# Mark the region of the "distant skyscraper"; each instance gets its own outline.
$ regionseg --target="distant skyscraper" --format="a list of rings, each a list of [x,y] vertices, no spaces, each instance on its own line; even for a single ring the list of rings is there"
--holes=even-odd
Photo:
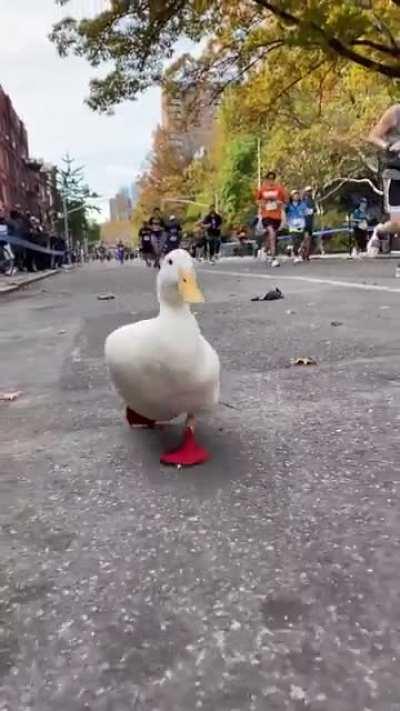
[[[131,198],[129,194],[129,190],[122,189],[117,193],[115,197],[110,200],[110,218],[111,222],[121,221],[130,219],[132,211],[132,202]]]

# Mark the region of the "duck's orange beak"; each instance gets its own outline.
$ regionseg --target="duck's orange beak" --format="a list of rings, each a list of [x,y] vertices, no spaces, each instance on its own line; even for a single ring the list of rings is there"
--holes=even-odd
[[[179,288],[179,292],[184,302],[190,304],[203,303],[205,300],[203,295],[198,285],[196,275],[193,269],[187,270],[180,270],[180,276],[178,288]]]

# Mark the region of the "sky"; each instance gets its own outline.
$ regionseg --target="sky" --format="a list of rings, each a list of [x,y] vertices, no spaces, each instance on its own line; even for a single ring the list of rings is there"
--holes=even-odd
[[[151,89],[134,102],[128,102],[116,108],[115,115],[110,117],[94,113],[83,101],[88,92],[88,83],[95,71],[83,59],[73,58],[61,59],[47,37],[53,23],[67,13],[56,6],[54,0],[0,0],[1,35],[0,44],[0,84],[9,95],[18,114],[25,124],[28,132],[31,156],[59,165],[67,150],[84,168],[89,187],[105,198],[100,205],[104,216],[108,217],[108,199],[114,195],[121,186],[132,184],[150,150],[152,133],[160,120],[160,93],[158,88]],[[100,0],[73,0],[70,8],[86,5],[90,7]]]

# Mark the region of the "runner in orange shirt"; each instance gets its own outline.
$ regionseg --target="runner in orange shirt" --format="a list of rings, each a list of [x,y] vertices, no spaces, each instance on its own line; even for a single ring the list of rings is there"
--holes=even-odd
[[[289,197],[286,188],[277,182],[275,172],[271,171],[265,177],[257,193],[257,199],[262,220],[263,225],[266,231],[266,248],[270,250],[271,260],[271,267],[279,267],[280,263],[276,256],[277,248],[277,233],[281,225],[284,215],[284,210]]]

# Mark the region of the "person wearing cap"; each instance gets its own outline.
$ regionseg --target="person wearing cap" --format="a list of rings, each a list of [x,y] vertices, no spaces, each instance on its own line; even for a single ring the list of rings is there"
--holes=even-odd
[[[301,248],[303,259],[309,262],[313,247],[313,239],[314,221],[317,211],[317,207],[313,195],[313,187],[309,185],[304,188],[302,200],[305,207],[305,227],[303,243]]]
[[[355,249],[357,253],[365,251],[368,238],[368,222],[369,218],[368,211],[368,201],[364,196],[360,201],[359,206],[351,213],[351,224],[353,228],[353,238],[355,245]]]

